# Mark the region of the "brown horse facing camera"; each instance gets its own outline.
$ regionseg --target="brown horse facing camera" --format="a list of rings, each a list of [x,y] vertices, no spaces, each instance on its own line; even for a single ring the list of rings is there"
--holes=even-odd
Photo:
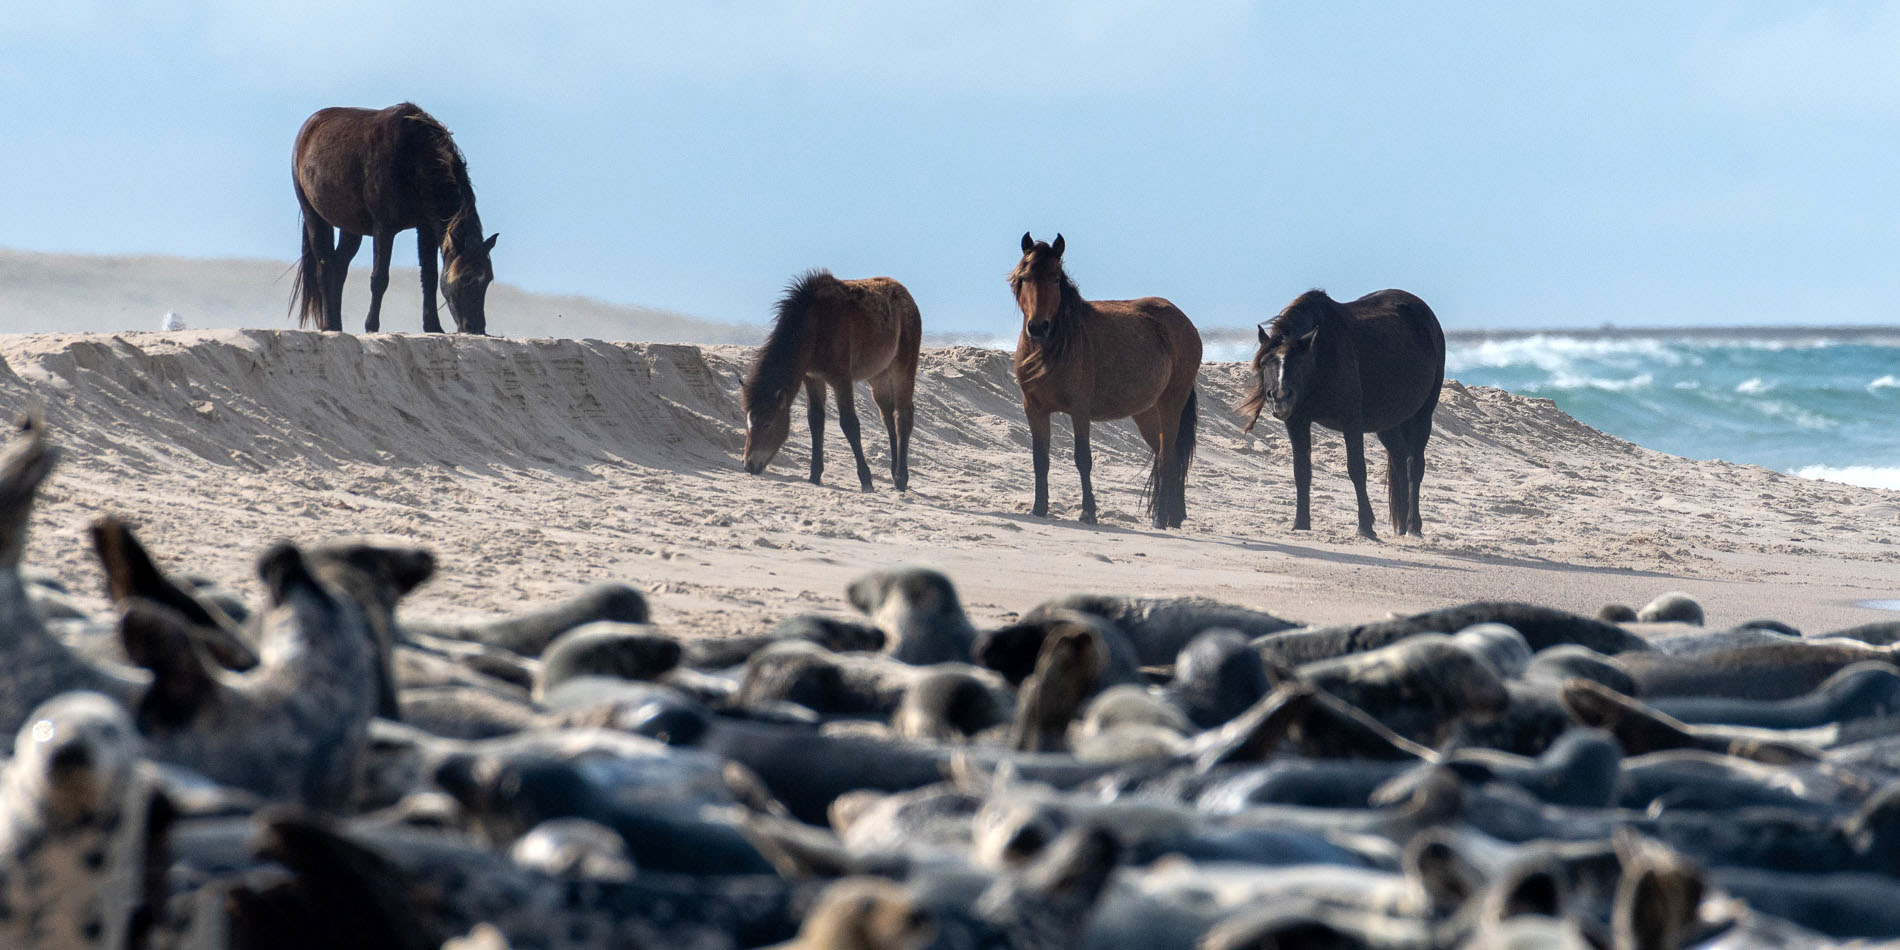
[[[862,448],[853,392],[854,381],[868,380],[891,442],[891,470],[895,488],[901,492],[908,487],[908,452],[913,425],[913,399],[921,342],[921,319],[916,303],[903,285],[887,276],[844,281],[819,268],[794,279],[777,305],[775,322],[742,387],[742,399],[748,420],[743,462],[749,474],[761,473],[789,436],[791,405],[801,382],[807,397],[807,415],[812,441],[809,481],[819,484],[823,470],[824,397],[827,384],[835,392],[841,429],[854,454],[861,489],[872,490],[872,475]]]
[[[1186,517],[1185,480],[1194,454],[1197,420],[1196,381],[1203,349],[1199,333],[1181,310],[1158,296],[1126,301],[1085,301],[1062,267],[1065,240],[1059,233],[1052,244],[1036,241],[1026,231],[1021,242],[1023,256],[1008,279],[1024,318],[1014,361],[1031,435],[1035,483],[1034,515],[1047,515],[1049,448],[1052,412],[1069,413],[1074,430],[1075,460],[1082,487],[1081,522],[1095,524],[1097,508],[1091,482],[1090,423],[1131,417],[1155,455],[1147,488],[1148,508],[1154,528],[1178,528]]]
[[[464,158],[444,126],[420,108],[407,102],[384,109],[326,108],[309,117],[299,131],[293,151],[293,182],[302,214],[302,252],[292,307],[300,313],[299,325],[340,332],[342,291],[349,267],[364,235],[372,236],[373,262],[366,332],[376,332],[396,233],[416,229],[423,296],[423,330],[442,333],[436,306],[436,253],[442,257],[441,291],[459,331],[485,334],[485,292],[493,277],[490,255],[498,234],[484,239]]]
[[[1363,433],[1375,431],[1388,452],[1387,480],[1391,523],[1397,533],[1421,535],[1420,497],[1425,451],[1444,377],[1445,338],[1434,312],[1418,297],[1400,290],[1382,290],[1342,305],[1318,289],[1297,296],[1279,315],[1259,327],[1259,348],[1253,360],[1254,387],[1237,409],[1250,417],[1245,429],[1251,432],[1263,408],[1285,424],[1292,452],[1296,495],[1295,530],[1309,530],[1311,424],[1316,423],[1344,434],[1349,473],[1357,495],[1359,536],[1375,540],[1374,518],[1366,487]]]

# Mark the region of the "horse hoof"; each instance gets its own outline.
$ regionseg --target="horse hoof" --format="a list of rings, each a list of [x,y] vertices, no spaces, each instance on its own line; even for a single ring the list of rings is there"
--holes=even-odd
[[[1357,536],[1362,539],[1374,542],[1378,542],[1379,540],[1376,534],[1370,529],[1361,529],[1357,532]]]
[[[1079,523],[1091,525],[1097,524],[1096,514],[1084,512],[1078,519]]]

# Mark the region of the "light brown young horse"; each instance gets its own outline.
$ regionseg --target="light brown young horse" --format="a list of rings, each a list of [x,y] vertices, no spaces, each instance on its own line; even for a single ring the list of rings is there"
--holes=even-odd
[[[746,471],[760,474],[789,436],[791,405],[801,381],[805,390],[812,445],[809,480],[818,485],[823,471],[824,400],[827,383],[836,394],[840,426],[854,454],[862,490],[872,489],[872,475],[863,453],[853,391],[854,381],[868,380],[891,442],[891,472],[897,491],[908,489],[908,451],[913,425],[913,399],[921,342],[921,319],[916,303],[903,285],[887,277],[842,281],[820,268],[794,279],[777,305],[775,322],[742,388],[742,399],[749,420],[744,453]]]
[[[438,247],[442,258],[441,290],[459,331],[485,334],[485,290],[494,277],[489,257],[498,235],[484,237],[464,159],[446,127],[415,105],[406,102],[381,110],[327,108],[312,114],[299,131],[293,151],[293,182],[302,213],[303,230],[301,260],[292,306],[300,315],[299,324],[325,330],[342,330],[341,299],[348,268],[365,234],[372,236],[373,264],[366,332],[377,332],[395,235],[402,230],[416,229],[423,295],[423,330],[442,333],[435,302]]]
[[[1059,233],[1053,243],[1035,242],[1027,231],[1021,241],[1023,256],[1008,279],[1024,317],[1015,357],[1015,368],[1031,433],[1035,483],[1034,515],[1046,517],[1051,413],[1069,413],[1074,429],[1076,463],[1083,491],[1082,523],[1096,522],[1096,505],[1091,481],[1090,422],[1132,417],[1155,456],[1146,493],[1154,527],[1180,527],[1185,517],[1185,481],[1195,448],[1198,397],[1195,386],[1203,348],[1198,332],[1182,311],[1158,296],[1126,301],[1085,301],[1061,265],[1065,242]]]

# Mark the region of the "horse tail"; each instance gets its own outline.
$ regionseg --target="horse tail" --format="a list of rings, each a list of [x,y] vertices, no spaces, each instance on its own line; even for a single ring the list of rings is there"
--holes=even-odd
[[[1156,454],[1145,491],[1147,512],[1164,527],[1178,526],[1185,517],[1185,477],[1196,452],[1198,420],[1198,389],[1191,389],[1182,411],[1175,437],[1171,445],[1164,443],[1162,451]]]
[[[1195,456],[1197,445],[1198,411],[1198,389],[1190,390],[1189,397],[1183,409],[1174,452],[1176,470],[1184,484],[1185,475]]]
[[[324,316],[324,286],[321,255],[311,240],[311,220],[312,210],[301,184],[292,179],[300,206],[301,252],[297,275],[293,287],[290,310],[298,314],[298,328],[313,327],[322,331]]]

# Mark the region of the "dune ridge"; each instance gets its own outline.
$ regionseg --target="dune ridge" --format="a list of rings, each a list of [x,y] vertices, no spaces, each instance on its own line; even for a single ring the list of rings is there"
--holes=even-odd
[[[1578,423],[1548,401],[1447,382],[1427,461],[1424,540],[1354,541],[1351,492],[1337,435],[1317,435],[1313,533],[1289,532],[1292,502],[1285,440],[1270,419],[1250,438],[1230,409],[1245,383],[1244,365],[1203,366],[1201,450],[1189,482],[1189,525],[1178,533],[1147,530],[1140,503],[1148,452],[1128,422],[1096,426],[1094,444],[1102,527],[1074,524],[1079,499],[1065,424],[1055,432],[1051,521],[1030,518],[1028,439],[1007,354],[968,346],[926,350],[920,375],[911,493],[890,492],[885,433],[865,392],[858,400],[878,492],[860,494],[835,416],[827,428],[827,484],[804,483],[809,442],[800,410],[787,448],[762,478],[741,473],[738,380],[751,351],[745,347],[258,330],[0,336],[0,398],[10,410],[41,404],[67,459],[50,484],[29,555],[88,595],[100,588],[79,530],[98,511],[126,513],[168,563],[236,581],[268,540],[369,532],[398,534],[437,547],[445,570],[418,598],[425,609],[505,610],[601,579],[637,580],[651,591],[662,620],[711,635],[738,632],[795,604],[837,611],[843,583],[862,569],[906,560],[943,567],[967,587],[973,611],[994,620],[1028,608],[1047,590],[1200,593],[1315,622],[1484,597],[1518,597],[1587,611],[1610,599],[1640,602],[1670,587],[1695,591],[1721,622],[1768,614],[1826,629],[1883,617],[1852,603],[1894,594],[1900,499],[1890,493],[1801,480],[1754,467],[1685,460],[1646,450]],[[1375,510],[1383,516],[1383,451],[1369,438]]]

